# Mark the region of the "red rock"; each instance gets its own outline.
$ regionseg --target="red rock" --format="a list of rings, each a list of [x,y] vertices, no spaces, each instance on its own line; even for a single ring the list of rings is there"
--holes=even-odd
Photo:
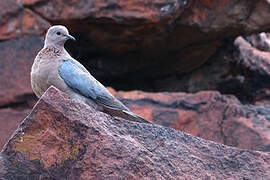
[[[1,11],[0,14],[1,19],[0,20],[0,40],[13,38],[16,36],[15,33],[16,29],[20,28],[17,26],[19,25],[16,21],[16,15],[20,13],[22,10],[22,6],[18,1],[12,0],[2,0],[0,4]]]
[[[252,47],[251,44],[242,37],[238,37],[235,41],[235,47],[238,49],[239,53],[239,54],[235,55],[238,57],[235,57],[235,63],[237,63],[248,70],[257,74],[257,76],[269,76],[270,68],[270,52],[265,51],[261,51],[256,48],[257,47]]]
[[[30,114],[23,122],[3,150],[0,156],[0,177],[4,179],[182,179],[207,179],[211,178],[218,179],[270,179],[270,154],[262,152],[238,149],[208,141],[168,128],[147,124],[116,120],[109,116],[103,113],[94,111],[92,108],[77,100],[73,100],[54,88],[50,88],[37,104]],[[186,108],[190,107],[186,104]]]
[[[43,45],[42,39],[38,37],[33,37],[31,38],[23,39],[6,41],[0,43],[0,55],[1,59],[0,64],[0,85],[1,83],[0,90],[0,106],[6,106],[13,103],[20,102],[25,100],[25,96],[33,93],[31,88],[30,81],[30,73],[32,64],[36,55]]]
[[[23,120],[29,113],[36,102],[36,97],[33,95],[24,95],[22,96],[17,98],[15,103],[8,104],[0,107],[0,148],[1,150],[3,146],[8,140]]]
[[[166,24],[171,23],[174,21],[187,24],[185,25],[197,25],[205,32],[216,30],[217,31],[221,31],[228,26],[237,25],[240,27],[234,26],[237,28],[247,27],[249,29],[241,29],[244,31],[253,31],[268,26],[269,20],[270,14],[267,8],[269,8],[269,4],[267,0],[244,2],[233,0],[220,0],[216,1],[206,0],[192,0],[194,1],[187,0],[179,1],[175,0],[165,1],[153,1],[147,0],[133,1],[135,0],[127,1],[122,0],[118,1],[111,1],[95,0],[90,2],[81,0],[65,1],[57,0],[55,1],[49,1],[33,8],[48,19],[51,20],[66,20],[91,18],[94,20],[98,20],[107,19],[113,22],[124,24],[131,24],[133,25],[149,23]],[[253,10],[252,12],[242,11],[244,8]],[[256,23],[251,21],[258,20]],[[211,22],[208,20],[212,18]]]
[[[25,5],[29,6],[30,5],[34,5],[35,3],[39,3],[46,0],[21,0],[21,2]]]
[[[266,108],[258,106],[246,105],[241,104],[235,97],[221,94],[213,91],[205,91],[194,94],[178,93],[147,93],[139,91],[127,92],[122,92],[110,91],[121,100],[134,112],[148,120],[156,124],[173,128],[205,139],[240,148],[265,151],[270,151],[270,128],[269,115],[270,111]]]
[[[53,1],[48,1],[31,6],[33,10],[49,21],[66,24],[70,28],[72,33],[82,37],[79,41],[83,44],[80,48],[74,48],[83,53],[78,53],[89,67],[101,69],[100,73],[103,78],[122,78],[131,72],[135,80],[139,78],[143,80],[147,77],[150,81],[155,78],[162,77],[173,74],[182,74],[185,72],[189,72],[205,63],[223,45],[227,43],[226,39],[237,36],[244,33],[251,33],[265,30],[269,28],[270,21],[269,4],[267,0],[254,1],[220,0],[216,1],[204,0],[162,0],[158,1],[146,0],[127,0],[109,1],[98,0],[86,1],[78,0],[68,1],[57,0]],[[94,60],[88,57],[92,54],[100,54],[105,57],[97,58]],[[126,78],[126,82],[130,81]]]
[[[36,35],[42,35],[46,31],[50,24],[39,16],[30,10],[28,9],[24,9],[20,1],[12,0],[2,0],[0,3],[0,10],[1,8],[0,17],[1,17],[0,22],[0,40],[4,40],[11,39],[16,37]]]
[[[270,79],[270,39],[266,33],[262,33],[260,34],[251,36],[246,38],[240,37],[237,38],[234,43],[234,50],[232,55],[228,55],[228,60],[234,67],[239,69],[243,75],[244,79],[244,83],[246,87],[246,93],[249,98],[251,103],[263,106],[268,106],[269,102],[269,93],[270,85],[269,87]]]
[[[215,54],[218,48],[229,42],[223,40],[240,34],[260,31],[269,27],[269,12],[265,9],[269,6],[265,0],[245,2],[233,0],[227,0],[211,1],[207,0],[179,1],[175,0],[165,1],[123,1],[84,1],[80,0],[64,1],[24,0],[20,1],[12,0],[5,0],[0,3],[1,14],[0,27],[0,41],[16,37],[36,35],[43,35],[49,25],[48,21],[54,24],[58,23],[67,25],[79,40],[72,48],[74,57],[82,61],[96,77],[107,85],[113,86],[117,89],[142,89],[160,91],[175,91],[196,92],[202,90],[216,89],[220,90],[219,86],[223,81],[222,77],[228,77],[227,70],[230,74],[231,69],[224,68],[222,63],[219,68],[211,67],[204,68],[208,73],[194,73],[184,77],[182,74],[200,66],[214,56],[213,61],[218,61]],[[241,83],[232,88],[237,90]],[[231,93],[230,89],[224,93]],[[232,79],[237,81],[237,77]]]
[[[2,149],[4,145],[12,135],[22,121],[29,113],[31,109],[17,110],[9,108],[1,108],[0,111],[0,149]]]
[[[255,29],[262,30],[266,27],[269,22],[265,24],[265,18],[269,18],[270,16],[268,9],[269,7],[269,3],[267,0],[257,1],[251,1],[247,2],[234,0],[219,0],[215,1],[211,0],[196,0],[188,2],[193,5],[184,12],[182,16],[178,17],[182,24],[194,25],[198,26],[203,32],[210,32],[215,30],[217,32],[222,32],[223,36],[226,36],[237,31],[241,33],[254,31]],[[221,31],[230,26],[230,27],[234,27],[233,31]],[[245,11],[251,9],[253,11]],[[216,34],[212,34],[215,36]],[[244,28],[241,30],[239,29]]]
[[[25,9],[22,14],[20,20],[19,18],[21,25],[21,30],[23,35],[26,36],[31,36],[44,35],[49,27],[50,27],[50,24],[48,22],[37,15],[30,10],[29,9]]]

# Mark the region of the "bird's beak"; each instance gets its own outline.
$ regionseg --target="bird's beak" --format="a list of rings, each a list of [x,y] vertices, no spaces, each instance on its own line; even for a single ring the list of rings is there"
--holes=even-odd
[[[75,41],[77,40],[72,36],[68,34],[69,35],[64,35],[69,39]]]

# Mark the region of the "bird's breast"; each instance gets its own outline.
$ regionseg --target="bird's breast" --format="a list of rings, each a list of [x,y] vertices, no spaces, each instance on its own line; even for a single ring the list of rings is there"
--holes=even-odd
[[[41,61],[35,61],[32,67],[31,72],[31,85],[34,92],[38,97],[41,97],[44,92],[52,85],[53,85],[51,79],[54,79],[59,77],[58,74],[58,70],[59,64],[57,61],[43,60]]]

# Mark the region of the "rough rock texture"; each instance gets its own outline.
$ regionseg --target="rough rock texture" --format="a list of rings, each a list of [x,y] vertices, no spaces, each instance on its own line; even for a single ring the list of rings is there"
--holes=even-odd
[[[1,0],[0,6],[0,123],[5,125],[0,127],[0,146],[5,142],[7,137],[20,121],[19,114],[21,114],[21,121],[30,109],[34,101],[29,79],[30,68],[36,54],[42,45],[42,37],[50,24],[65,24],[79,41],[75,43],[67,43],[67,47],[75,57],[87,66],[92,74],[103,83],[123,90],[140,89],[150,91],[173,91],[196,92],[204,90],[217,90],[224,94],[234,94],[244,103],[250,103],[270,108],[269,69],[269,35],[265,34],[237,39],[231,49],[234,38],[239,35],[253,33],[269,29],[270,25],[269,10],[269,0],[252,1],[248,0],[161,0],[157,1],[143,0],[127,0],[111,1],[95,0],[90,1],[78,0],[57,0],[53,1],[39,0]],[[224,123],[224,130],[215,125],[215,129],[210,129],[211,135],[207,133],[209,127],[198,129],[196,125],[183,124],[180,116],[180,125],[173,125],[167,122],[167,116],[176,119],[177,115],[171,112],[171,108],[176,108],[168,105],[168,112],[156,113],[157,123],[184,130],[198,136],[239,147],[269,151],[268,136],[267,109],[257,110],[259,107],[242,105],[238,101],[225,98],[227,102],[223,104],[217,100],[211,99],[210,94],[214,93],[213,97],[221,97],[218,93],[209,92],[192,95],[185,94],[179,98],[189,97],[193,98],[203,96],[221,108],[214,111],[214,107],[207,105],[210,109],[207,115],[200,117],[200,111],[181,111],[188,120],[198,116],[200,122],[216,117],[215,123]],[[223,106],[228,106],[238,112],[226,118],[230,119],[228,127],[222,118],[213,112],[221,113]],[[160,107],[159,102],[143,102],[143,106]],[[247,141],[237,134],[241,129],[250,140]],[[236,128],[235,121],[242,127],[227,133],[225,130]],[[138,110],[148,117],[148,109],[144,110]],[[132,100],[135,104],[130,106],[138,107],[137,100]],[[161,96],[175,96],[166,93]],[[236,103],[240,110],[233,107]],[[224,61],[224,53],[227,53]],[[193,103],[186,99],[187,103]],[[257,122],[261,119],[262,124]]]
[[[26,100],[27,95],[33,94],[30,83],[30,73],[32,64],[36,55],[41,48],[43,44],[42,39],[38,37],[31,37],[33,38],[20,39],[18,40],[16,39],[0,43],[0,85],[1,83],[0,90],[0,106],[6,106]]]
[[[21,110],[16,110],[9,108],[1,108],[0,111],[1,116],[0,117],[0,150],[12,135],[24,118],[28,115],[31,110],[30,108]]]
[[[18,129],[16,133],[10,140],[1,153],[0,160],[0,177],[4,179],[199,179],[224,179],[228,178],[235,179],[270,179],[270,154],[268,153],[245,150],[234,148],[208,141],[167,128],[155,125],[129,122],[116,120],[107,115],[95,111],[85,104],[76,100],[71,100],[64,94],[51,87],[35,107],[31,113],[23,122]]]
[[[270,28],[269,15],[269,1],[265,0],[254,1],[222,0],[215,1],[203,0],[166,0],[157,1],[143,0],[137,1],[133,0],[109,1],[98,0],[90,1],[77,0],[69,1],[57,0],[53,1],[37,0],[3,0],[0,4],[1,13],[0,28],[0,40],[6,40],[10,38],[43,34],[50,24],[62,24],[67,25],[71,32],[78,40],[77,44],[68,43],[67,46],[75,57],[82,61],[91,71],[102,82],[115,88],[128,90],[137,89],[156,91],[172,90],[194,92],[204,89],[219,89],[219,83],[212,82],[220,82],[218,78],[212,78],[208,72],[209,79],[205,81],[199,80],[206,72],[189,75],[190,80],[183,76],[182,72],[189,72],[193,69],[216,57],[217,53],[221,51],[225,45],[232,42],[235,37],[241,34],[252,33]],[[219,72],[221,68],[211,68],[213,73]],[[233,81],[239,81],[233,77]],[[183,86],[174,84],[183,84]],[[219,73],[222,77],[223,73]]]
[[[22,4],[20,1],[14,0],[1,0],[0,5],[1,12],[0,13],[0,40],[5,40],[17,37],[27,36],[40,35],[44,34],[44,33],[49,26],[49,23],[38,15],[36,14],[32,11],[28,9],[24,9]]]
[[[245,37],[239,37],[235,40],[234,44],[234,48],[232,54],[228,55],[227,59],[230,63],[234,65],[235,69],[240,69],[241,76],[243,77],[243,84],[245,88],[244,91],[249,97],[249,102],[256,104],[258,104],[269,107],[269,103],[270,73],[270,41],[268,33],[259,33],[261,34]]]
[[[189,73],[180,76],[174,75],[149,82],[150,86],[149,87],[163,91],[181,91],[193,93],[205,90],[217,90],[223,94],[233,94],[242,101],[240,102],[270,107],[269,104],[270,64],[270,37],[269,33],[261,33],[259,34],[255,34],[251,36],[241,37],[237,37],[233,45],[228,44],[214,56],[209,59],[209,61],[199,68]]]
[[[30,84],[30,76],[31,66],[33,62],[35,56],[38,51],[42,45],[42,40],[38,37],[31,37],[33,38],[20,39],[16,40],[16,39],[7,41],[0,43],[0,148],[2,147],[19,124],[30,111],[34,104],[36,100],[36,98],[33,94]]]
[[[246,37],[246,39],[251,45],[259,50],[264,51],[268,51],[269,53],[270,49],[270,35],[269,33],[261,32],[263,33],[256,34]],[[238,38],[236,41],[235,45],[238,46],[236,45],[245,44],[243,43],[238,44],[240,40],[241,41],[242,41],[241,38]]]
[[[66,24],[79,39],[78,45],[74,48],[70,48],[74,55],[84,62],[86,65],[95,69],[97,75],[104,80],[113,81],[119,80],[125,83],[129,83],[131,78],[134,82],[137,78],[150,80],[174,74],[180,74],[184,72],[188,72],[204,63],[224,44],[226,39],[236,37],[237,35],[260,31],[269,28],[270,24],[269,2],[267,0],[251,1],[225,0],[214,1],[204,0],[163,0],[159,1],[145,0],[136,1],[134,0],[105,1],[101,0],[87,1],[80,0],[68,1],[57,0],[55,1],[40,1],[29,6],[31,10],[53,24],[60,23]],[[129,79],[125,78],[128,73]]]
[[[134,112],[152,122],[164,126],[173,128],[205,139],[240,148],[266,151],[270,151],[270,110],[264,107],[249,105],[243,105],[233,96],[222,95],[218,92],[210,91],[200,92],[195,94],[177,93],[147,93],[139,91],[127,92],[116,92],[112,90],[110,91],[123,102]]]
[[[191,84],[195,86],[190,88],[192,92],[197,91],[196,86],[201,86],[205,89],[216,88],[216,83],[205,88],[207,82],[213,82],[217,79],[211,79],[205,83],[194,83],[190,82],[184,83],[184,88],[176,85],[187,79],[182,77],[182,72],[187,72],[203,64],[218,53],[226,44],[231,43],[234,38],[241,34],[252,33],[270,28],[269,1],[265,0],[252,1],[224,0],[213,1],[205,0],[166,0],[157,1],[143,0],[137,1],[133,0],[109,1],[98,0],[90,1],[77,0],[69,1],[57,0],[53,1],[35,0],[3,0],[0,4],[1,13],[0,28],[0,40],[6,40],[11,38],[38,35],[43,35],[49,24],[66,24],[79,41],[75,44],[68,43],[67,46],[75,57],[82,61],[92,72],[97,77],[107,85],[113,86],[117,89],[142,89],[159,91],[167,89],[176,90],[189,90],[187,86]],[[171,82],[166,84],[165,80]]]

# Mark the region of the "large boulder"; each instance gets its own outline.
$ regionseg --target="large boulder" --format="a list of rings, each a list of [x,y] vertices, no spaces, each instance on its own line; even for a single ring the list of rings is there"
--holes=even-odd
[[[1,0],[0,5],[0,60],[0,138],[0,147],[4,146],[3,145],[26,115],[29,113],[36,100],[31,89],[30,82],[30,76],[31,66],[38,51],[43,46],[42,39],[44,39],[39,37],[44,34],[49,26],[49,22],[40,17],[40,16],[24,6],[21,1],[13,0]]]
[[[231,73],[231,77],[238,77],[238,81],[223,81],[223,89],[222,93],[226,93],[226,91],[236,95],[240,98],[242,102],[258,105],[266,107],[270,107],[269,94],[270,96],[270,37],[269,33],[261,33],[259,34],[255,34],[251,36],[239,37],[235,40],[231,50],[226,53],[225,58],[225,62],[229,65]],[[232,91],[234,85],[236,89]]]
[[[4,0],[0,2],[1,15],[0,26],[0,40],[29,37],[34,35],[43,36],[50,24],[65,24],[77,38],[78,43],[67,43],[67,47],[75,57],[84,63],[98,79],[107,85],[113,86],[117,89],[142,89],[160,91],[172,90],[176,91],[195,92],[205,89],[220,89],[219,84],[225,73],[232,73],[227,67],[223,68],[223,62],[206,67],[199,73],[189,73],[187,77],[182,75],[183,72],[188,72],[212,58],[214,62],[218,60],[216,53],[222,50],[224,46],[231,43],[237,35],[262,31],[269,28],[269,2],[265,0],[253,1],[222,0],[216,1],[202,0],[188,0],[178,1],[174,0],[158,1],[142,0],[138,2],[133,0],[125,1],[104,1],[100,0],[88,1],[79,0],[71,1],[18,0]],[[33,52],[32,60],[35,56],[36,51],[28,50]],[[24,58],[23,54],[17,58]],[[231,92],[229,89],[224,92]],[[233,77],[233,81],[238,80]]]
[[[138,1],[105,1],[97,0],[91,1],[75,0],[71,1],[19,0],[2,0],[0,4],[0,62],[0,122],[10,128],[0,126],[1,146],[31,108],[35,99],[30,86],[30,73],[31,65],[38,51],[42,46],[42,37],[50,24],[65,24],[78,39],[78,43],[67,43],[67,47],[75,57],[81,61],[101,82],[119,89],[139,89],[159,91],[174,91],[197,92],[203,90],[217,90],[223,93],[236,95],[244,103],[251,103],[262,106],[270,107],[269,98],[270,93],[269,84],[268,50],[269,44],[267,34],[245,38],[239,38],[235,41],[232,56],[224,61],[224,47],[231,46],[234,38],[238,35],[252,33],[269,29],[269,1],[265,0],[251,1],[224,0],[212,1],[207,0],[159,1],[142,0]],[[219,126],[213,126],[217,129],[210,129],[211,135],[207,135],[203,129],[197,131],[197,125],[191,126],[183,124],[180,119],[180,125],[172,125],[165,116],[176,119],[174,113],[170,114],[170,104],[167,113],[154,113],[157,120],[156,123],[180,129],[198,136],[237,147],[269,151],[267,117],[267,109],[256,106],[245,106],[236,100],[229,100],[218,93],[207,92],[205,99],[221,106],[231,103],[230,108],[236,111],[235,104],[244,112],[243,116],[236,113],[236,117],[231,115],[228,122],[233,133],[229,132],[223,133]],[[168,93],[178,101],[185,96],[193,98],[205,95],[203,93],[192,95],[183,94],[180,98]],[[145,110],[137,108],[139,114],[150,118],[149,111],[144,104]],[[211,93],[216,98],[222,97],[228,101],[223,104],[210,98]],[[249,140],[247,141],[237,135],[242,128]],[[191,122],[203,121],[209,117],[205,115]],[[217,115],[214,115],[217,123],[225,121]],[[130,101],[127,98],[126,102],[134,102],[134,105],[128,105],[132,108],[137,106],[137,101]],[[211,113],[215,107],[209,105],[205,106],[211,109],[206,112]],[[159,107],[159,102],[153,101],[152,107]],[[250,124],[248,118],[249,113],[254,121]],[[239,123],[240,128],[232,129]],[[244,120],[239,122],[238,115]],[[190,111],[186,112],[180,111],[188,115]],[[258,126],[259,118],[262,124]],[[21,113],[21,119],[17,118]],[[8,135],[2,135],[9,131]]]
[[[214,178],[219,179],[270,179],[270,154],[256,151],[238,149],[198,138],[172,129],[154,125],[117,120],[103,113],[95,111],[90,107],[78,100],[71,99],[65,94],[52,87],[42,97],[29,115],[22,123],[14,135],[6,145],[0,155],[0,178],[3,179],[210,179]]]
[[[1,12],[0,13],[0,40],[6,40],[18,37],[29,36],[40,35],[44,34],[49,25],[48,21],[47,21],[40,17],[40,16],[29,9],[25,9],[23,5],[20,1],[14,0],[1,0],[0,5]]]
[[[179,74],[189,71],[203,64],[221,47],[228,42],[226,40],[237,36],[243,34],[262,31],[270,27],[269,1],[265,0],[254,1],[220,0],[216,1],[202,0],[163,0],[159,1],[145,0],[130,0],[108,1],[98,0],[86,1],[82,0],[68,1],[57,0],[53,1],[35,0],[24,0],[25,8],[40,16],[42,18],[53,24],[66,24],[74,35],[78,37],[79,41],[76,46],[70,45],[71,52],[88,66],[97,70],[96,74],[101,78],[113,80],[121,78],[128,82],[129,79],[154,79],[163,77],[164,75]],[[128,79],[124,75],[129,74]]]
[[[30,83],[30,77],[31,67],[34,61],[35,56],[42,47],[43,43],[41,38],[37,37],[31,37],[23,39],[15,39],[7,41],[0,43],[0,106],[9,106],[12,104],[17,104],[21,102],[27,101],[27,96],[31,96],[33,93]]]
[[[270,151],[270,134],[269,111],[267,108],[253,105],[245,105],[233,96],[223,95],[215,91],[206,91],[193,94],[183,93],[148,93],[139,91],[123,92],[117,92],[110,88],[108,89],[119,99],[123,102],[133,111],[153,123],[183,131],[190,134],[209,140],[228,145],[240,148],[265,151]],[[0,113],[2,113],[0,120],[3,124],[0,128],[0,134],[2,137],[0,140],[0,147],[5,143],[21,121],[30,110],[34,101],[30,96],[27,104],[20,104],[20,107],[24,107],[23,109],[19,109],[15,106],[7,110],[3,109]]]
[[[148,93],[139,91],[125,92],[116,92],[111,89],[110,91],[130,108],[134,112],[154,123],[164,126],[173,128],[205,139],[240,148],[265,151],[270,151],[270,124],[269,119],[270,110],[264,107],[251,105],[243,105],[238,99],[233,96],[227,95],[222,95],[218,92],[214,91],[205,91],[193,94],[181,93]]]
[[[20,109],[6,108],[1,108],[0,111],[0,149],[2,149],[2,148],[18,127],[19,125],[22,121],[29,113],[31,110],[31,108]]]
[[[30,111],[35,103],[37,99],[33,94],[30,83],[30,76],[31,66],[37,53],[42,46],[42,42],[41,38],[37,37],[31,37],[23,39],[15,39],[3,42],[0,43],[0,148],[1,148],[19,124]]]

